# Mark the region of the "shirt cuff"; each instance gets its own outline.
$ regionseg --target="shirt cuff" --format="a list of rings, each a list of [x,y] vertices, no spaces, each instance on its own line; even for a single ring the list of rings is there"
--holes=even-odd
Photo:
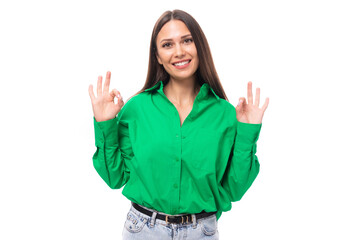
[[[236,147],[235,149],[240,150],[251,150],[253,146],[257,141],[259,137],[260,132],[262,125],[262,123],[258,124],[245,123],[237,121],[237,130],[236,137],[235,141]]]
[[[118,130],[117,119],[116,117],[112,119],[104,121],[97,122],[93,116],[94,125],[95,137],[95,145],[101,147],[99,146],[103,147],[106,142],[107,147],[108,146],[117,146],[119,141],[118,140]]]

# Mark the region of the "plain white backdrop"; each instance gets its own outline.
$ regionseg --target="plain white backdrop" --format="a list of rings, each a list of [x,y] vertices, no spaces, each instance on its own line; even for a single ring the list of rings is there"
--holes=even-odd
[[[234,203],[231,211],[223,213],[219,221],[220,239],[249,240],[360,239],[360,207],[359,130],[360,32],[359,1],[322,1],[318,0],[284,1],[168,1],[42,1],[29,1],[0,1],[0,39],[1,115],[0,133],[1,139],[0,166],[0,239],[105,239],[112,240],[120,239],[130,202],[119,190],[112,190],[99,177],[92,164],[92,156],[96,150],[95,145],[91,103],[88,93],[89,84],[96,86],[97,77],[112,71],[111,88],[117,88],[126,100],[143,86],[147,71],[149,46],[152,29],[159,16],[166,10],[181,9],[191,14],[199,23],[208,39],[218,73],[229,100],[235,106],[239,97],[246,96],[246,83],[253,81],[253,89],[261,87],[261,106],[267,96],[271,99],[265,113],[257,148],[257,155],[261,164],[259,176],[242,199]]]

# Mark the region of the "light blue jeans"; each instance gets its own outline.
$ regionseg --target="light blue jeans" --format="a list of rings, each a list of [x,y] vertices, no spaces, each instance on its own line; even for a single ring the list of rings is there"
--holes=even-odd
[[[123,240],[194,240],[219,240],[218,223],[215,214],[205,218],[197,219],[193,213],[192,218],[188,223],[182,223],[176,224],[167,222],[156,218],[157,212],[153,211],[152,217],[149,216],[140,212],[132,206],[131,207],[127,215],[122,234]]]

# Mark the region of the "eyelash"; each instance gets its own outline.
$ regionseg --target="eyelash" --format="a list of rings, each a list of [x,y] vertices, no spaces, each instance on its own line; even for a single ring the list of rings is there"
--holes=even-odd
[[[189,41],[193,42],[193,39],[191,38],[187,38],[189,39],[185,39],[184,42],[188,40],[191,40]]]
[[[164,48],[166,48],[170,45],[167,45],[172,43],[166,43],[161,46]],[[193,39],[191,38],[187,38],[189,39],[185,39],[184,42],[187,43],[189,43],[186,41],[190,40],[190,42],[193,42]]]

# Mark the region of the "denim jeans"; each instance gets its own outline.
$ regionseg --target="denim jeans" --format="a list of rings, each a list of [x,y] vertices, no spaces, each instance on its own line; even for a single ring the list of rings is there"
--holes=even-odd
[[[123,240],[194,240],[200,240],[204,239],[211,240],[219,240],[218,224],[216,214],[200,219],[196,219],[195,214],[192,214],[192,219],[187,222],[177,224],[173,223],[166,223],[168,222],[155,218],[158,212],[154,211],[151,217],[138,211],[132,205],[127,215],[122,234]]]

